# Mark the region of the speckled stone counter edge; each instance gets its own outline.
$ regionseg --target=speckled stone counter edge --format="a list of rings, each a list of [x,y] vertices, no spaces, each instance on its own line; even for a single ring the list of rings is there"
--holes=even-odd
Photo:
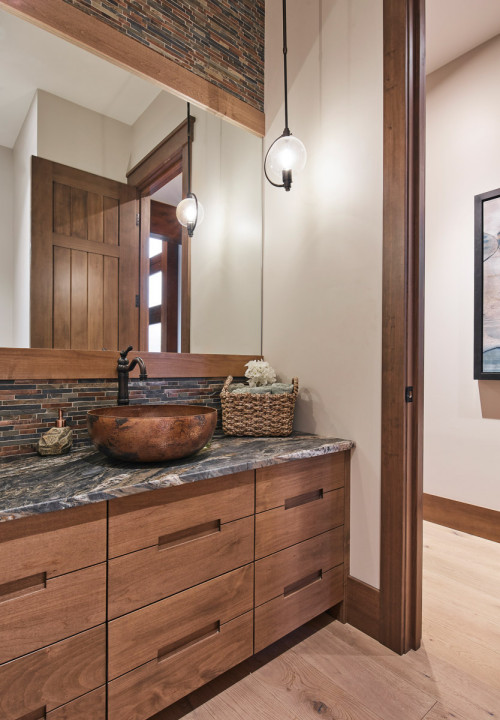
[[[99,502],[152,490],[171,487],[272,465],[346,451],[354,447],[354,443],[348,440],[327,438],[303,434],[296,434],[288,438],[214,438],[209,446],[193,457],[167,466],[112,463],[94,449],[79,450],[63,457],[37,459],[12,462],[0,471],[0,523],[30,516]],[[78,478],[79,470],[84,481]],[[89,464],[93,468],[89,474]]]

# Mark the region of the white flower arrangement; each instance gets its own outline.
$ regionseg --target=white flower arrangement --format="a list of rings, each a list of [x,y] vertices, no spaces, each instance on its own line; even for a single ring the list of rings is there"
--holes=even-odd
[[[249,380],[249,387],[263,386],[274,383],[276,380],[276,371],[270,366],[268,362],[261,360],[251,360],[246,365],[247,369],[244,376]]]

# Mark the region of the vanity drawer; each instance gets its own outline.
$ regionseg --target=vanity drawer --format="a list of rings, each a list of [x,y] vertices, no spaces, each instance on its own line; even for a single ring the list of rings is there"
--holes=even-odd
[[[149,661],[162,659],[174,654],[174,647],[180,657],[182,648],[212,632],[236,617],[242,615],[253,608],[253,565],[248,565],[227,574],[110,622],[108,634],[108,674],[110,678],[115,678]]]
[[[5,720],[36,719],[45,717],[45,712],[52,720],[66,720],[65,716],[50,716],[51,711],[103,685],[106,681],[105,652],[106,629],[102,626],[80,634],[31,654],[0,666],[0,719]],[[68,720],[76,720],[77,716],[67,715]]]
[[[66,704],[47,714],[46,716],[47,720],[105,720],[106,716],[106,691],[104,686],[96,690]]]
[[[254,471],[249,471],[187,484],[112,500],[109,505],[109,557],[115,557],[141,549],[180,541],[186,536],[192,536],[197,532],[203,533],[210,525],[223,524],[252,515],[254,511]]]
[[[320,576],[343,562],[344,529],[342,526],[259,560],[255,564],[255,606],[260,605],[276,597],[289,594],[294,585],[306,579]]]
[[[258,652],[316,616],[342,601],[344,597],[344,567],[341,565],[321,575],[304,579],[308,584],[298,589],[291,588],[287,592],[260,606],[255,609],[255,652]]]
[[[0,594],[6,584],[25,580],[44,573],[47,579],[106,561],[106,503],[94,504],[0,523]]]
[[[345,453],[341,452],[262,468],[256,471],[256,512],[260,512],[284,505],[295,498],[299,498],[305,494],[320,491],[324,494],[344,486],[345,478]]]
[[[220,630],[206,627],[204,636],[193,639],[183,647],[173,650],[162,658],[157,658],[138,668],[112,681],[109,686],[108,697],[108,720],[145,720],[252,655],[253,649],[253,614],[251,611],[220,626]]]
[[[181,537],[163,545],[159,545],[109,560],[108,613],[110,618],[114,618],[169,596],[253,561],[254,553],[254,517],[247,517],[220,525],[218,521],[206,524],[200,531],[200,526],[195,526],[191,531],[187,530]]]
[[[47,580],[43,574],[29,578],[23,583],[14,583],[2,586],[0,598],[0,664],[26,654],[104,622],[106,618],[106,563]]]
[[[302,496],[298,499],[294,497],[291,502],[279,507],[257,514],[255,521],[255,558],[259,559],[343,524],[344,520],[344,488],[323,494],[319,491]]]

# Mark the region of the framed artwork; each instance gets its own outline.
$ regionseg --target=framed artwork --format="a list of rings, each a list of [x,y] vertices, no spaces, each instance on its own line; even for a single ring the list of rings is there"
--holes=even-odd
[[[495,190],[475,196],[475,296],[474,319],[474,379],[500,379],[500,188]]]

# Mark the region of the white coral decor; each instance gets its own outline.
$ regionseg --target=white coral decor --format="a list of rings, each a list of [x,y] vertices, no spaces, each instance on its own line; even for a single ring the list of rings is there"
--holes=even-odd
[[[276,380],[276,374],[274,369],[270,366],[268,362],[261,360],[251,360],[246,365],[247,369],[245,373],[245,377],[248,378],[250,387],[263,386],[274,383]]]

